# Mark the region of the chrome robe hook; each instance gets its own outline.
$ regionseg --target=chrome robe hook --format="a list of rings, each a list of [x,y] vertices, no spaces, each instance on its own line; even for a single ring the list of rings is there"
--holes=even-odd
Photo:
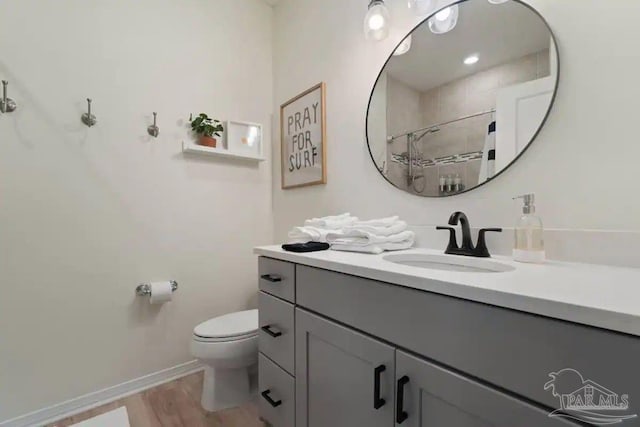
[[[159,134],[159,129],[157,125],[157,112],[153,112],[154,119],[153,120],[153,125],[150,125],[147,129],[148,133],[152,136],[157,138]]]
[[[0,99],[0,112],[5,113],[9,113],[15,111],[17,105],[13,99],[7,97],[7,91],[8,81],[2,79],[3,91],[2,99]]]
[[[88,108],[88,112],[82,115],[81,119],[84,124],[89,127],[90,127],[94,126],[97,122],[97,120],[95,116],[91,113],[91,106],[92,100],[88,98],[87,97]]]

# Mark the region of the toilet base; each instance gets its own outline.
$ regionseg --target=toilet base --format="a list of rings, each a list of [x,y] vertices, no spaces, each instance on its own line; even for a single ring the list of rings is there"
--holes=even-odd
[[[253,388],[250,379],[249,370],[247,367],[238,369],[215,369],[209,366],[205,366],[203,386],[201,402],[203,408],[207,411],[212,412],[243,405],[251,400],[253,396]]]

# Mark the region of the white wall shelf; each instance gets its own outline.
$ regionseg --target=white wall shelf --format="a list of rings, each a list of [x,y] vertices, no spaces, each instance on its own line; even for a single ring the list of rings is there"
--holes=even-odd
[[[263,157],[255,156],[243,153],[236,153],[224,148],[215,148],[199,145],[193,142],[187,141],[183,141],[182,146],[183,153],[187,153],[197,155],[214,156],[231,158],[244,159],[246,160],[260,162],[265,160]]]

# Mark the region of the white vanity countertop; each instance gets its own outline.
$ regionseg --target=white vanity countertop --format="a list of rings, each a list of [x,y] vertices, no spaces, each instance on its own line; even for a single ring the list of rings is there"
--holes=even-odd
[[[384,260],[383,256],[393,253],[405,253],[442,254],[442,251],[424,249],[390,252],[379,255],[334,251],[330,250],[310,253],[300,253],[286,252],[276,245],[255,248],[254,253],[263,256],[422,290],[584,324],[640,336],[640,269],[548,261],[544,264],[529,264],[514,262],[511,258],[496,256],[491,259],[516,267],[514,271],[495,273],[478,273],[445,271],[401,265]]]

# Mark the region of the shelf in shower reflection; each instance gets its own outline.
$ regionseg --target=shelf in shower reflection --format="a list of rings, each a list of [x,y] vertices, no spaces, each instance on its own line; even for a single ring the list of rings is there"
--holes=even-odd
[[[182,146],[182,151],[189,154],[211,156],[231,158],[241,159],[259,162],[266,160],[264,158],[243,153],[237,153],[224,148],[214,148],[200,145],[187,141],[183,141]]]
[[[472,161],[478,161],[482,159],[483,151],[474,151],[476,152],[471,152],[460,154],[451,155],[427,159],[413,159],[412,162],[413,166],[423,168],[429,167],[449,165],[469,162]],[[408,153],[404,152],[400,154],[391,154],[391,162],[399,163],[408,166],[409,162]]]

